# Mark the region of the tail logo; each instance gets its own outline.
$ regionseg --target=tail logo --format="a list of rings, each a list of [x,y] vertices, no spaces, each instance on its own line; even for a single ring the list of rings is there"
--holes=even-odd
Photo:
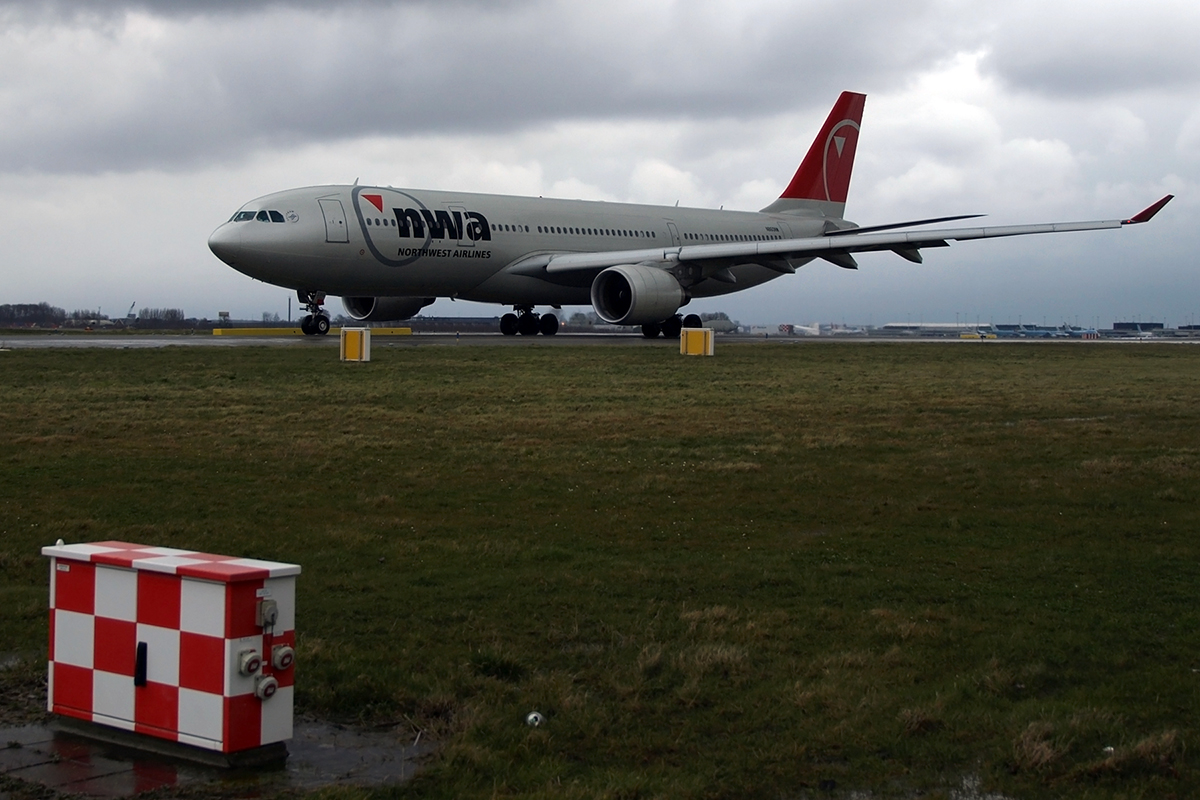
[[[829,114],[788,186],[777,202],[767,208],[772,211],[811,208],[811,203],[845,205],[856,152],[866,95],[850,92],[843,92]],[[816,209],[821,212],[841,213],[839,208],[825,207]]]
[[[860,126],[855,120],[845,119],[832,127],[826,140],[822,165],[822,177],[826,201],[845,202],[848,190]]]

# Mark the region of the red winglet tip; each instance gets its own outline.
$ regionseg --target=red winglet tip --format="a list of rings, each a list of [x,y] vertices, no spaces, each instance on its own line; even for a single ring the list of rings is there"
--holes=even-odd
[[[1123,221],[1123,224],[1136,224],[1148,222],[1166,205],[1173,199],[1174,195],[1168,195],[1166,196],[1129,219]]]

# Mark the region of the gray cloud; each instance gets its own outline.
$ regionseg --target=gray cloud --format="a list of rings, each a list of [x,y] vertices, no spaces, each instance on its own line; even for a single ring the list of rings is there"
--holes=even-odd
[[[1056,97],[1106,96],[1126,94],[1140,90],[1195,86],[1200,82],[1200,64],[1195,45],[1200,39],[1200,6],[1171,0],[1132,7],[1089,3],[1015,3],[1003,13],[1002,21],[984,41],[990,51],[982,67],[1015,88]]]
[[[875,91],[894,86],[902,75],[935,62],[947,45],[909,8],[885,12],[861,0],[830,15],[824,7],[693,5],[648,9],[639,4],[580,12],[574,6],[540,3],[471,5],[468,10],[429,3],[396,5],[354,4],[305,11],[275,7],[233,20],[220,15],[111,19],[104,23],[8,23],[8,83],[19,86],[0,102],[0,169],[88,171],[167,167],[235,157],[246,149],[361,136],[527,129],[562,119],[653,119],[757,116],[826,103],[841,87]],[[192,4],[196,10],[232,7],[224,3]],[[875,43],[886,36],[896,45],[880,50]]]

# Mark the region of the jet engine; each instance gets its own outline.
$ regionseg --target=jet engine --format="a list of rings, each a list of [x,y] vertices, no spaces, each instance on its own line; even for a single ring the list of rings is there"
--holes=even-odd
[[[690,298],[674,276],[665,270],[639,265],[620,265],[606,268],[596,276],[591,288],[591,300],[596,313],[605,321],[612,324],[634,325],[656,323],[673,316],[679,307],[687,303]]]
[[[370,322],[396,321],[409,319],[426,306],[434,302],[435,298],[403,297],[343,297],[343,305],[348,315],[357,321]]]

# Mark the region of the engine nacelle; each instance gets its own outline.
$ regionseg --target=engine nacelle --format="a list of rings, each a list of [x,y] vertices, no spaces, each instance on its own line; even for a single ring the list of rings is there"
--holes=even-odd
[[[674,315],[678,309],[690,299],[675,277],[665,270],[639,265],[618,265],[606,269],[597,275],[591,287],[591,299],[593,307],[600,318],[611,324],[637,325],[660,322]]]
[[[398,321],[409,319],[426,306],[434,302],[435,298],[401,297],[343,297],[343,305],[348,315],[357,321],[372,322]]]

